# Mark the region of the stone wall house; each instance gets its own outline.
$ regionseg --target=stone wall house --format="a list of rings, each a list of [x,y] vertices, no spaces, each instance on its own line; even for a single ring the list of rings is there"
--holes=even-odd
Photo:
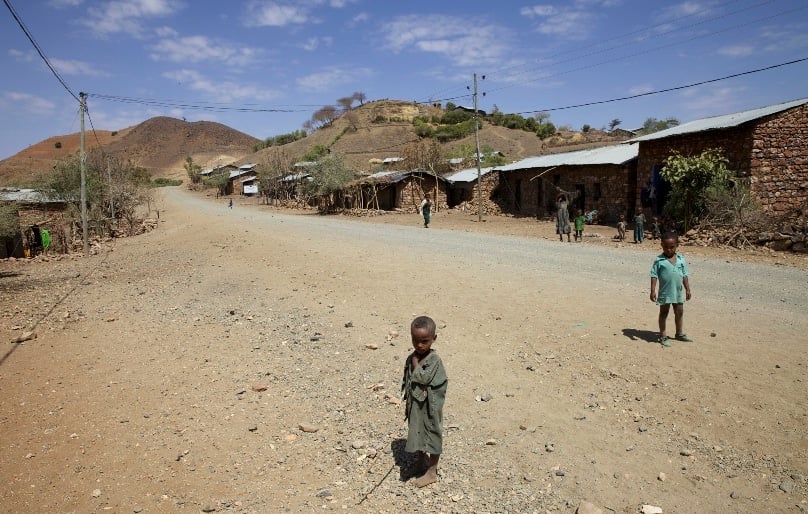
[[[483,210],[484,214],[501,214],[501,208],[493,199],[499,187],[499,174],[494,167],[479,168],[479,178],[480,186],[478,191],[478,168],[467,168],[443,175],[447,182],[447,207],[472,212],[479,212],[478,199],[482,196]]]
[[[73,239],[73,226],[70,219],[66,214],[67,205],[64,201],[49,199],[32,189],[0,189],[0,201],[12,203],[16,208],[16,215],[20,231],[13,237],[0,240],[0,258],[16,257],[20,258],[25,256],[31,226],[37,224],[40,228],[48,230],[51,236],[51,246],[48,252],[63,253],[69,252]]]
[[[346,187],[346,193],[350,195],[355,207],[368,209],[417,211],[425,195],[429,194],[433,204],[438,209],[447,207],[447,182],[443,177],[434,175],[424,170],[410,170],[408,171],[385,171],[376,173],[358,180]]]
[[[808,98],[737,113],[698,120],[630,140],[629,144],[638,144],[637,202],[643,200],[641,191],[652,189],[655,197],[648,208],[660,213],[666,196],[666,183],[658,176],[666,158],[676,152],[685,155],[696,155],[709,148],[721,148],[729,161],[728,166],[747,185],[764,210],[781,217],[796,217],[808,200]]]
[[[598,210],[600,222],[615,222],[620,214],[630,215],[635,210],[635,200],[637,149],[630,145],[614,145],[578,151],[530,157],[499,168],[499,186],[495,199],[503,212],[521,216],[546,217],[554,214],[556,197],[561,193],[566,193],[571,200],[570,205],[572,215],[578,208],[584,212]]]

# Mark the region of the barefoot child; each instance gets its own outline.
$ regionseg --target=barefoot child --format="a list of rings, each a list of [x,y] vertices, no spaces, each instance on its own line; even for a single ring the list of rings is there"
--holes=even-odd
[[[625,220],[625,216],[621,214],[618,221],[617,226],[618,233],[616,238],[621,242],[625,240],[626,230],[627,225]]]
[[[678,246],[678,236],[673,232],[667,232],[662,236],[661,245],[663,253],[656,257],[650,272],[651,282],[650,300],[656,302],[659,306],[659,315],[658,320],[660,333],[659,342],[665,347],[669,347],[672,339],[666,335],[666,321],[672,304],[673,306],[676,332],[673,339],[684,342],[692,342],[692,339],[683,332],[683,305],[685,301],[691,299],[691,291],[689,282],[687,265],[683,256],[677,252]],[[659,291],[657,294],[657,284],[659,284]]]
[[[575,241],[582,241],[583,237],[583,231],[585,222],[585,218],[583,214],[581,209],[576,210],[576,217],[574,218],[575,234]]]
[[[405,363],[402,386],[405,402],[405,418],[408,422],[408,434],[405,451],[417,453],[416,475],[420,475],[414,482],[417,487],[423,487],[436,481],[438,462],[442,451],[443,409],[447,387],[447,375],[441,359],[431,347],[437,337],[435,321],[426,316],[419,316],[411,324],[411,336],[414,352],[409,355]]]

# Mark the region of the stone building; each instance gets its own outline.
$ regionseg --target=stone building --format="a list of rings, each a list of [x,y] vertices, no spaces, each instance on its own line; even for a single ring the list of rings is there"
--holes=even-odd
[[[19,230],[13,237],[0,238],[0,258],[15,257],[20,258],[25,256],[25,250],[30,246],[31,226],[35,224],[49,232],[51,236],[51,251],[58,253],[67,253],[70,249],[73,237],[73,227],[71,221],[65,214],[67,203],[63,201],[49,198],[32,189],[2,188],[0,192],[0,202],[8,203],[14,206],[14,214]]]
[[[578,151],[530,157],[506,166],[497,167],[499,174],[498,190],[494,197],[503,212],[516,215],[544,217],[555,213],[555,200],[561,192],[570,198],[570,209],[586,211],[598,210],[600,222],[614,222],[620,214],[628,215],[634,210],[636,201],[636,172],[637,150],[636,145],[614,145]]]
[[[360,179],[345,187],[343,193],[350,196],[353,207],[367,209],[417,211],[425,195],[429,194],[434,206],[438,209],[447,207],[447,182],[443,177],[434,175],[430,172],[423,170],[410,170],[408,171],[382,171]]]
[[[483,210],[485,214],[500,214],[499,205],[492,200],[499,185],[499,176],[494,167],[479,168],[479,191],[478,187],[478,171],[476,167],[463,169],[443,175],[448,184],[447,195],[448,207],[473,212],[479,212],[478,196],[482,196]]]
[[[641,201],[642,190],[653,191],[653,197],[648,208],[660,213],[667,194],[667,188],[659,173],[666,158],[676,152],[685,155],[696,155],[707,149],[720,147],[729,161],[728,166],[751,190],[763,209],[778,216],[795,217],[808,200],[808,98],[732,114],[697,120],[627,141],[639,147],[636,184],[637,201]]]

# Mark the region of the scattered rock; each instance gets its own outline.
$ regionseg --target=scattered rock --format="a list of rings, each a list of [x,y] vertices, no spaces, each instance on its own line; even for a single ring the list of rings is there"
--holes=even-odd
[[[137,514],[143,511],[143,507],[138,505],[135,505],[133,508],[133,512],[136,514]]]
[[[367,343],[369,344],[365,344],[365,346],[367,349],[376,350],[380,347],[376,344],[372,343]]]
[[[101,496],[102,492],[100,489],[94,489],[92,492],[92,496],[93,498],[97,498]]]
[[[315,494],[319,498],[329,498],[333,496],[333,495],[330,490],[326,489],[322,489]]]
[[[683,449],[679,452],[681,456],[692,456],[693,454],[693,450],[689,449]]]
[[[215,505],[211,503],[207,503],[202,506],[201,510],[206,513],[211,512],[215,512],[217,509],[216,505]]]
[[[498,444],[496,439],[490,438],[492,439],[488,439],[485,444],[491,446],[496,445]]]
[[[730,494],[730,498],[734,499],[738,499],[739,498],[739,494],[737,492],[733,491]]]
[[[785,480],[779,484],[779,489],[784,492],[790,494],[793,490],[795,485],[793,481]]]
[[[351,447],[355,449],[361,449],[365,447],[366,443],[360,440],[356,440],[351,443]]]
[[[552,442],[547,442],[545,445],[545,451],[549,453],[553,452],[555,448],[554,447],[554,443]]]
[[[662,508],[657,506],[655,506],[648,504],[643,504],[641,508],[641,510],[642,514],[662,514],[663,512]]]
[[[11,343],[20,343],[37,338],[37,333],[32,331],[28,331],[17,337],[12,340]]]
[[[354,326],[352,322],[351,321],[344,323],[345,328],[352,328]]]
[[[603,514],[602,509],[598,508],[593,504],[587,501],[581,501],[577,508],[575,512],[577,514]]]
[[[254,384],[251,386],[251,390],[255,392],[262,392],[267,390],[268,386],[265,384]]]
[[[248,431],[253,432],[257,431],[258,429],[257,425],[252,425],[248,427]]]
[[[300,423],[298,426],[301,431],[307,433],[315,433],[320,430],[318,426],[306,423]]]
[[[559,469],[555,471],[555,476],[561,477],[565,476],[565,471]]]

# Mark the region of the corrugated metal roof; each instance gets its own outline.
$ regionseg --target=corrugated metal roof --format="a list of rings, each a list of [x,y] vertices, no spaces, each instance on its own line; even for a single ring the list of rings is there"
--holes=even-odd
[[[403,157],[386,157],[388,158],[384,158],[382,162],[385,164],[400,162],[406,159]]]
[[[239,165],[239,169],[244,170],[251,170],[257,166],[257,164],[255,163],[247,163],[240,166]]]
[[[808,103],[808,98],[804,98],[798,100],[725,115],[696,120],[650,134],[631,139],[629,143],[653,140],[678,135],[720,129],[735,127],[747,122],[751,121],[796,107],[803,105]]]
[[[638,146],[621,144],[572,152],[545,155],[527,158],[508,165],[496,167],[499,171],[511,171],[534,168],[543,168],[557,166],[566,166],[612,164],[623,164],[637,158],[638,152]]]
[[[25,188],[20,189],[14,188],[0,188],[0,200],[11,202],[36,203],[40,204],[51,203],[62,203],[61,200],[49,198],[47,197],[37,190]]]
[[[477,180],[478,174],[477,167],[473,168],[469,168],[445,175],[444,177],[449,183],[466,182],[472,182]],[[480,176],[484,176],[496,169],[493,167],[480,168]]]

